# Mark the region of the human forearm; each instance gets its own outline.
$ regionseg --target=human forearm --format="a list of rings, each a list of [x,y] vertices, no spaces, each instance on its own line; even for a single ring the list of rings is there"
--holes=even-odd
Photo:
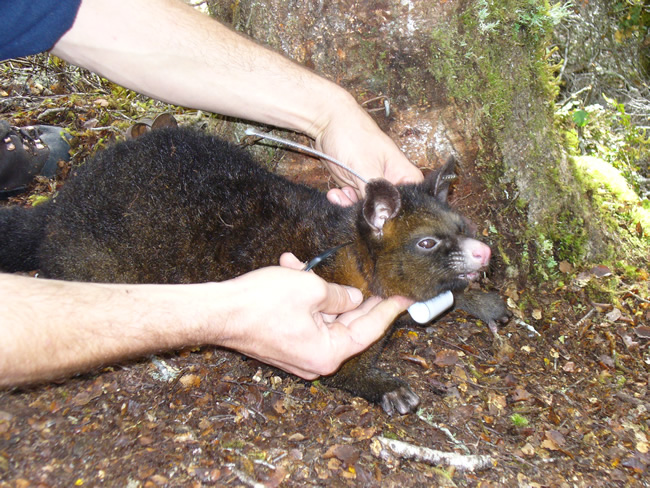
[[[66,60],[98,72],[118,83],[158,99],[185,106],[261,122],[302,132],[315,139],[316,147],[353,168],[367,179],[383,177],[394,183],[416,182],[422,179],[422,173],[411,164],[391,140],[344,89],[273,51],[264,48],[177,0],[84,0],[72,29],[51,50]],[[364,184],[337,167],[329,167],[339,184],[352,186],[359,195],[363,193]]]
[[[2,340],[0,347],[0,386],[16,385],[57,378],[76,372],[82,372],[101,365],[160,351],[178,348],[202,341],[202,323],[196,315],[202,288],[213,285],[154,286],[142,285],[106,285],[40,280],[0,273],[0,332]]]
[[[371,299],[359,306],[361,299],[359,290],[328,283],[311,273],[271,266],[225,282],[183,285],[113,285],[42,280],[0,273],[0,388],[54,379],[131,358],[192,345],[212,344],[228,347],[310,380],[335,371],[343,361],[366,348],[380,337],[398,314],[404,311],[411,302],[398,296],[387,300]]]
[[[54,47],[53,52],[67,60],[95,71],[120,84],[159,99],[180,105],[267,123],[300,131],[315,137],[322,131],[333,106],[345,111],[345,105],[353,106],[355,102],[345,90],[276,53],[264,48],[177,0],[83,0],[74,26]]]

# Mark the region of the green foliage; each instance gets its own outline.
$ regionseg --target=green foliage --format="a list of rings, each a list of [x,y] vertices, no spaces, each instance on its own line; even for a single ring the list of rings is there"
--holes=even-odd
[[[620,42],[624,39],[634,36],[638,36],[642,39],[646,37],[650,31],[650,4],[645,0],[613,0],[611,8],[611,14],[617,21],[618,28],[615,34],[616,40]]]
[[[610,106],[592,105],[583,108],[581,101],[576,99],[571,100],[557,110],[556,114],[559,125],[564,137],[565,145],[571,155],[578,156],[592,156],[603,160],[612,166],[618,169],[632,187],[639,191],[637,179],[640,168],[640,164],[650,158],[650,138],[645,130],[634,125],[623,104],[604,96]]]
[[[579,127],[585,127],[588,121],[589,117],[589,113],[587,111],[580,109],[582,110],[577,110],[573,112],[572,117],[573,122]]]
[[[564,3],[559,2],[549,7],[546,2],[539,2],[531,0],[528,5],[517,12],[519,17],[515,25],[515,30],[525,32],[537,39],[549,35],[554,27],[571,15],[571,8],[573,5],[571,1]]]
[[[510,419],[513,425],[518,428],[522,428],[526,427],[530,424],[529,423],[528,419],[520,414],[516,413],[512,415],[511,415]]]

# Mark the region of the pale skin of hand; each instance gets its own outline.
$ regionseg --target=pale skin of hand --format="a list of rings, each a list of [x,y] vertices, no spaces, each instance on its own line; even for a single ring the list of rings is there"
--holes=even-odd
[[[80,283],[37,279],[14,275],[0,274],[0,371],[0,385],[5,387],[51,380],[127,359],[193,345],[210,344],[228,347],[307,379],[332,373],[348,358],[362,351],[384,334],[396,316],[412,303],[402,297],[362,300],[360,290],[326,282],[314,274],[283,267],[267,267],[225,282],[188,285],[135,285]],[[289,257],[288,265],[298,261]]]
[[[0,385],[8,386],[48,380],[91,369],[97,366],[165,350],[206,343],[230,347],[309,379],[332,372],[346,359],[371,344],[409,303],[403,298],[369,299],[355,311],[360,301],[338,285],[327,284],[312,274],[279,268],[266,268],[227,282],[190,285],[107,285],[40,280],[0,273]],[[313,138],[318,148],[358,170],[365,178],[385,177],[395,183],[421,181],[422,175],[345,90],[283,57],[260,46],[176,0],[83,0],[75,23],[51,51],[70,62],[99,73],[117,83],[164,101],[296,130]],[[363,194],[363,184],[334,168],[336,182],[349,186],[329,192],[332,201],[347,205]],[[299,326],[289,321],[289,317],[302,317]],[[251,309],[252,296],[256,296],[258,310]],[[345,313],[335,322],[330,318]]]

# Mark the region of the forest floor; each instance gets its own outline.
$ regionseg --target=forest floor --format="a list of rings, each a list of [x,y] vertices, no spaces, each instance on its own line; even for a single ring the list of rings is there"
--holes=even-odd
[[[143,487],[170,486],[362,486],[366,487],[491,486],[650,486],[650,399],[647,388],[650,377],[650,294],[647,269],[638,269],[633,278],[612,267],[561,263],[558,276],[538,285],[483,279],[481,286],[500,290],[515,316],[494,337],[484,323],[456,311],[427,326],[398,328],[380,359],[380,367],[406,380],[422,400],[416,414],[388,417],[381,408],[346,393],[300,380],[230,351],[209,347],[174,352],[105,368],[61,382],[0,392],[0,487],[108,486]],[[0,79],[0,115],[14,124],[50,123],[73,128],[73,164],[81,162],[96,148],[118,134],[140,114],[156,108],[133,99],[127,112],[98,87],[72,95],[59,93],[55,85],[43,87],[29,77],[20,81]],[[61,166],[57,181],[41,180],[32,190],[9,203],[28,204],[55,191],[69,171],[70,164]],[[317,164],[298,169],[301,180],[325,185],[327,177]],[[452,455],[454,465],[425,461],[429,449]],[[482,197],[477,193],[470,198],[456,198],[461,212],[481,204]],[[201,114],[179,114],[197,120]]]

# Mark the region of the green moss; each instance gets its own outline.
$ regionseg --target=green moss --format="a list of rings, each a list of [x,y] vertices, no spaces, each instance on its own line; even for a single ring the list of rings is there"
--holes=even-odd
[[[429,72],[446,86],[450,96],[459,100],[479,103],[484,110],[484,114],[495,129],[504,128],[512,124],[513,103],[521,89],[522,82],[534,87],[534,91],[549,96],[556,90],[549,82],[549,75],[543,52],[553,24],[548,17],[548,6],[543,1],[519,0],[509,0],[498,2],[483,0],[469,4],[468,8],[460,15],[458,24],[442,24],[431,32]]]
[[[639,256],[644,234],[650,234],[647,210],[638,200],[634,203],[623,179],[608,177],[607,193],[610,197],[608,213],[595,215],[589,198],[585,198],[585,193],[596,195],[603,190],[585,182],[585,174],[576,174],[577,182],[571,179],[573,174],[561,160],[560,152],[553,153],[561,144],[561,137],[575,155],[581,151],[581,131],[594,131],[585,118],[586,128],[560,127],[557,135],[548,130],[555,120],[554,101],[559,89],[556,77],[557,66],[549,65],[551,32],[555,25],[569,13],[566,3],[560,2],[550,6],[546,0],[479,0],[465,3],[462,12],[456,12],[430,32],[428,72],[447,90],[448,96],[460,106],[468,104],[481,108],[481,131],[491,136],[497,151],[513,147],[513,141],[523,141],[514,147],[523,153],[510,158],[507,168],[503,168],[499,157],[489,154],[482,157],[482,170],[489,188],[496,194],[503,193],[505,170],[514,170],[528,181],[535,181],[536,185],[525,189],[526,194],[518,196],[510,209],[519,212],[527,212],[530,201],[543,206],[547,221],[531,223],[526,234],[519,243],[526,251],[503,261],[524,270],[532,268],[540,276],[546,279],[556,276],[558,263],[564,260],[578,265],[595,250],[601,259],[635,247]],[[626,250],[608,244],[600,235],[601,217],[609,229],[608,236],[622,233],[619,227],[628,230],[624,240],[629,246]],[[645,142],[637,135],[635,140],[638,147],[646,148]],[[625,114],[620,114],[620,124],[625,126]],[[500,254],[506,255],[499,245]]]
[[[619,255],[624,255],[628,252],[633,253],[635,249],[648,249],[650,245],[650,210],[646,204],[648,200],[642,201],[620,171],[602,159],[586,156],[572,158],[576,179],[590,196],[599,218],[617,238],[619,246],[623,246]]]

